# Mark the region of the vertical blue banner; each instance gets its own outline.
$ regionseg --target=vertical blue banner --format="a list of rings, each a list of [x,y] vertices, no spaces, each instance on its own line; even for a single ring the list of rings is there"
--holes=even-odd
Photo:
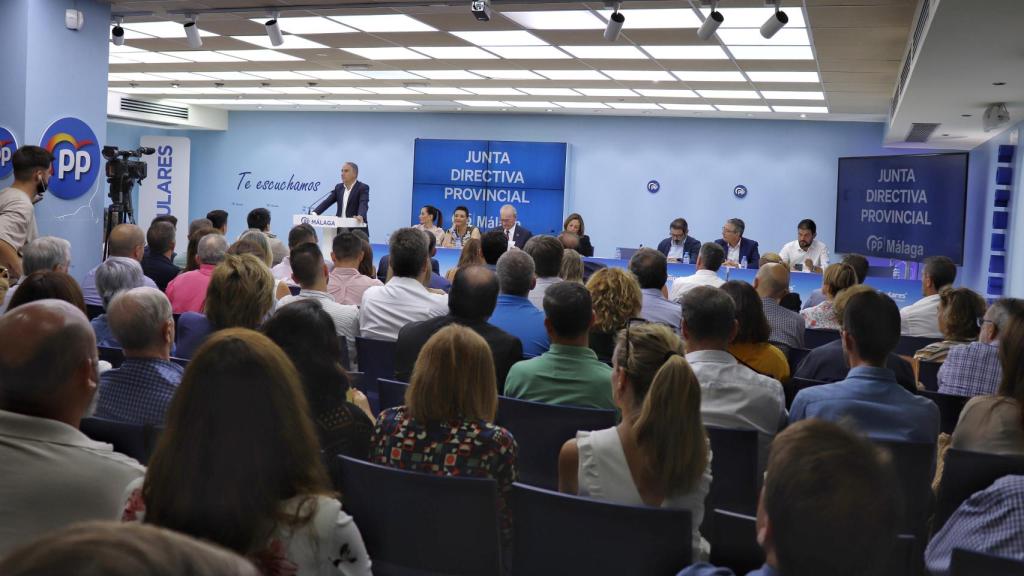
[[[415,146],[411,223],[419,223],[418,215],[422,206],[431,205],[439,208],[444,215],[444,228],[450,227],[452,214],[457,206],[466,206],[470,211],[471,223],[485,231],[499,225],[500,206],[511,204],[516,208],[521,224],[535,234],[554,233],[561,231],[564,201],[565,169],[567,144],[559,143],[416,139]]]

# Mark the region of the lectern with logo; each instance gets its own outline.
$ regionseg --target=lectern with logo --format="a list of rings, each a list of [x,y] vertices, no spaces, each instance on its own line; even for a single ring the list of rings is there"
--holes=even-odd
[[[301,224],[308,224],[314,227],[317,231],[320,247],[326,260],[330,259],[330,255],[333,249],[333,240],[339,231],[359,229],[366,230],[367,224],[358,222],[355,218],[346,218],[322,215],[296,214],[293,218],[293,226]]]

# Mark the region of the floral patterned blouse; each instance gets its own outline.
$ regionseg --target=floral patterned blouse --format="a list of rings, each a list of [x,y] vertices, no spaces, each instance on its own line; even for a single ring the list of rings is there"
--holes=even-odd
[[[508,504],[513,482],[517,480],[516,458],[518,445],[509,431],[484,420],[470,419],[455,419],[444,422],[431,422],[424,425],[412,419],[407,413],[405,405],[386,410],[378,417],[371,443],[370,462],[397,468],[443,476],[491,477],[497,481],[499,490],[499,509],[502,535],[507,543],[511,536],[511,518]]]
[[[817,305],[800,311],[801,316],[804,318],[806,328],[825,329],[839,330],[840,327],[832,301],[827,300]]]
[[[265,548],[249,558],[264,576],[318,576],[323,575],[368,576],[372,574],[370,560],[360,533],[351,516],[342,511],[339,500],[325,496],[317,496],[312,499],[301,495],[281,503],[288,515],[294,514],[300,506],[316,505],[316,510],[307,524],[294,527],[287,526],[279,527],[269,539]],[[122,516],[122,522],[144,522],[145,504],[142,497],[143,477],[128,485]]]

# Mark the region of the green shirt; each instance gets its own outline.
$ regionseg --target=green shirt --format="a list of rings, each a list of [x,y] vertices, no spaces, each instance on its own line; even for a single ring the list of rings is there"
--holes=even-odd
[[[534,359],[518,362],[511,367],[506,380],[505,395],[525,400],[554,404],[579,406],[606,409],[615,409],[611,386],[611,367],[599,360],[593,350],[587,347],[571,346],[552,343],[548,352]]]

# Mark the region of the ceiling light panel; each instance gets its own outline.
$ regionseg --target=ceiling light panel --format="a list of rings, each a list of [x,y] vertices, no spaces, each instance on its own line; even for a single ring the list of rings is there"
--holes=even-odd
[[[602,70],[602,73],[610,77],[615,80],[626,81],[652,81],[656,82],[665,81],[675,81],[675,77],[665,71],[655,70]]]
[[[303,99],[301,100],[292,100],[288,101],[289,103],[302,106],[333,106],[332,103],[325,100],[317,100]]]
[[[343,48],[342,50],[370,60],[410,60],[427,59],[427,56],[403,47],[378,47],[374,48]]]
[[[611,107],[616,109],[639,110],[659,110],[661,109],[659,105],[651,103],[644,103],[636,102],[632,103],[612,102],[607,102],[606,104]]]
[[[279,26],[283,32],[293,34],[306,34],[351,33],[356,31],[353,28],[345,26],[334,20],[323,17],[282,17],[277,19]],[[263,25],[267,20],[266,18],[260,19],[254,18],[250,21]]]
[[[219,53],[224,54],[249,61],[300,61],[303,59],[272,50],[262,50],[256,49],[254,50],[218,50]]]
[[[700,28],[701,22],[694,12],[688,9],[629,9],[622,12],[628,16],[626,23],[626,29],[660,29],[683,28]],[[598,12],[607,20],[613,12],[612,10],[602,10]]]
[[[289,49],[313,49],[330,48],[327,46],[298,36],[290,35],[283,35],[284,42],[279,46],[273,45],[269,36],[265,35],[245,36],[232,36],[234,39],[266,48]]]
[[[813,60],[813,52],[809,46],[729,46],[730,53],[738,60]]]
[[[696,91],[702,98],[731,99],[760,99],[760,97],[756,91],[732,90],[698,90]]]
[[[465,70],[416,70],[416,73],[422,77],[434,80],[449,80],[480,79],[482,78],[478,75]]]
[[[672,74],[682,81],[689,82],[746,82],[746,79],[741,72],[737,71],[672,71]]]
[[[586,96],[605,97],[635,97],[639,95],[631,90],[625,89],[587,88],[579,88],[576,90]]]
[[[435,95],[470,95],[470,93],[462,89],[453,87],[417,87],[412,89],[422,94]]]
[[[519,90],[528,94],[536,96],[569,96],[571,97],[580,96],[580,94],[574,90],[567,88],[528,88],[524,87]]]
[[[259,78],[273,80],[300,80],[307,81],[311,79],[311,77],[299,72],[293,71],[252,71],[248,73]]]
[[[183,59],[161,53],[149,52],[140,52],[127,54],[118,57],[136,63],[165,64],[186,63],[189,61]]]
[[[788,72],[766,71],[747,71],[746,73],[750,80],[755,82],[796,83],[818,83],[820,78],[817,72]]]
[[[542,80],[542,77],[528,70],[522,70],[509,69],[505,70],[473,70],[472,72],[476,74],[490,79],[509,80]]]
[[[647,97],[668,98],[698,98],[698,96],[693,90],[679,90],[657,89],[637,89],[636,91],[642,95]]]
[[[581,81],[592,80],[608,80],[608,78],[596,70],[535,70],[536,73],[545,78],[552,80]]]
[[[318,86],[317,89],[322,92],[332,94],[367,94],[368,92],[360,88],[352,87],[342,87],[322,86]]]
[[[578,58],[585,59],[649,59],[646,55],[634,46],[614,45],[594,45],[592,46],[559,46],[564,50]]]
[[[256,81],[262,78],[247,73],[234,71],[218,72],[203,71],[199,74],[213,79],[233,81]]]
[[[659,103],[660,106],[668,110],[687,111],[716,111],[713,106],[705,104],[689,104],[667,103]]]
[[[332,16],[331,19],[361,31],[375,33],[402,32],[416,32],[437,31],[437,29],[403,14],[387,14],[382,15],[340,16]]]
[[[338,106],[368,106],[373,105],[369,102],[361,100],[343,99],[333,99],[331,100],[325,100],[331,103]]]
[[[289,86],[285,87],[277,86],[270,88],[278,93],[295,95],[300,94],[322,95],[325,93],[310,87],[303,87]]]
[[[732,8],[727,7],[717,9],[725,17],[720,29],[733,28],[751,28],[758,29],[770,17],[774,14],[774,8],[769,7],[763,8]],[[805,28],[806,25],[802,9],[798,7],[786,7],[784,10],[789,18],[786,28]],[[710,9],[701,9],[705,17],[710,13]]]
[[[788,26],[775,34],[769,39],[764,38],[758,29],[724,29],[717,32],[722,42],[727,45],[772,45],[781,46],[785,45],[796,46],[805,46],[810,45],[809,37],[805,28],[792,28]]]
[[[380,80],[422,80],[423,78],[409,71],[391,70],[369,70],[356,72],[361,76],[371,79]]]
[[[727,57],[721,47],[714,45],[646,45],[641,47],[653,58],[666,60],[677,59],[692,59],[707,60],[726,59]]]
[[[551,102],[543,101],[511,101],[507,102],[514,107],[519,108],[555,108],[559,106]]]
[[[433,58],[450,60],[469,59],[498,59],[495,55],[479,48],[470,46],[447,46],[425,47],[416,47],[414,46],[409,48]]]
[[[466,41],[479,46],[546,46],[548,43],[528,32],[524,31],[453,31],[452,34]]]
[[[768,106],[746,105],[728,105],[716,104],[715,106],[719,111],[728,112],[770,112],[771,110]]]
[[[403,87],[365,87],[364,90],[371,93],[383,95],[418,95],[420,93],[411,89]]]
[[[124,54],[134,52],[141,52],[146,50],[137,47],[126,45],[121,45],[109,44],[109,54]]]
[[[825,96],[823,92],[817,91],[763,91],[762,89],[761,93],[764,98],[770,100],[824,100]]]
[[[225,87],[225,90],[233,93],[242,94],[278,94],[281,93],[272,88],[266,87]]]
[[[158,75],[169,80],[184,81],[202,81],[209,82],[210,78],[196,73],[188,72],[159,72]]]
[[[604,109],[608,108],[605,104],[598,102],[558,101],[554,103],[563,108],[580,109]]]
[[[531,60],[550,59],[568,59],[571,57],[563,52],[552,46],[509,46],[507,47],[489,47],[486,49],[506,59],[527,59]]]
[[[193,50],[185,51],[166,51],[161,53],[193,62],[211,63],[212,62],[241,62],[241,59],[217,52],[213,51]]]
[[[146,36],[160,38],[185,38],[185,32],[182,23],[167,21],[161,22],[127,23],[120,24],[124,29],[133,31]],[[201,29],[199,29],[201,37],[211,37],[218,36],[218,34]]]
[[[509,95],[523,95],[523,92],[511,87],[466,87],[462,89],[478,95],[498,96]]]
[[[499,108],[509,106],[504,102],[500,101],[478,100],[456,100],[457,103],[469,107],[494,107]]]
[[[383,106],[410,107],[417,107],[421,105],[414,102],[403,100],[369,100],[367,101],[373,104]]]
[[[501,12],[502,15],[516,22],[525,28],[541,30],[573,30],[604,29],[607,24],[588,10],[552,10],[550,11],[508,12]]]
[[[145,73],[119,73],[113,72],[108,74],[108,81],[113,82],[136,82],[140,81],[144,82],[165,81],[168,79],[161,75]]]
[[[828,108],[823,106],[819,107],[811,106],[772,106],[772,108],[775,112],[802,113],[828,113]]]
[[[303,74],[309,77],[321,80],[364,80],[365,78],[354,73],[341,70],[309,70],[307,71],[302,71]]]
[[[134,60],[117,55],[110,55],[108,58],[108,64],[138,64],[138,60]]]

